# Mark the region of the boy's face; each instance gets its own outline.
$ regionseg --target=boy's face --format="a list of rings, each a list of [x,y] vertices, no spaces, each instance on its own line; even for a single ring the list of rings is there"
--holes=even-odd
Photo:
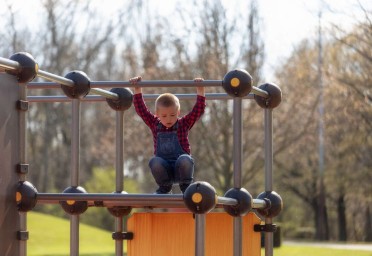
[[[173,126],[177,121],[178,117],[180,113],[176,106],[164,107],[159,106],[156,111],[156,115],[160,120],[160,121],[165,127],[169,128]]]

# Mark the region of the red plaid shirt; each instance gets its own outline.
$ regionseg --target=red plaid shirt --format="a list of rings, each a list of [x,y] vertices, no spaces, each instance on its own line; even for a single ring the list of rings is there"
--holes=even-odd
[[[198,95],[196,102],[191,112],[177,120],[178,126],[177,133],[179,142],[184,151],[190,154],[191,152],[188,137],[189,130],[191,129],[197,120],[201,117],[204,112],[206,105],[205,97]],[[170,128],[166,128],[155,115],[150,112],[147,107],[144,101],[142,94],[135,94],[133,103],[137,113],[143,120],[150,129],[153,135],[154,149],[154,154],[156,154],[157,138],[157,132],[172,132],[174,126]]]

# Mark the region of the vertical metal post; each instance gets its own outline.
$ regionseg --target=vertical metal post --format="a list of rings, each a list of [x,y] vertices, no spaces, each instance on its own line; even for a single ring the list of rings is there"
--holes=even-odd
[[[124,119],[124,111],[116,111],[116,193],[122,193],[124,186],[123,187],[124,171],[124,135],[123,137],[124,129],[123,121]],[[115,239],[115,248],[116,256],[123,256],[123,240],[119,239]],[[115,217],[115,232],[123,232],[123,217]]]
[[[19,111],[19,130],[20,134],[19,134],[20,156],[20,163],[23,164],[27,164],[27,152],[26,148],[27,142],[26,115],[26,111]],[[25,212],[23,213],[19,213],[20,219],[20,231],[27,231],[27,213]],[[25,101],[27,101],[27,88],[26,84],[19,84],[20,98],[20,100]],[[27,254],[27,240],[20,240],[20,256],[26,256]],[[20,181],[25,181],[26,179],[25,174],[20,174],[19,177]]]
[[[264,116],[265,150],[265,191],[272,191],[273,185],[273,168],[272,170],[273,162],[273,137],[272,114],[272,109],[264,109]],[[265,232],[265,256],[273,256],[273,232]],[[272,218],[265,218],[265,224],[272,224]]]
[[[195,256],[204,256],[205,254],[205,226],[206,218],[205,214],[195,214],[195,234],[196,232],[195,239]]]
[[[234,174],[234,188],[241,188],[242,184],[241,176],[242,168],[242,98],[235,98],[233,102],[233,150],[234,168],[233,166]],[[233,246],[234,256],[238,256],[242,255],[242,222],[241,217],[234,217],[234,224],[233,228],[234,232],[233,239]]]
[[[71,141],[71,186],[76,187],[79,185],[79,176],[80,154],[80,99],[72,99],[72,115],[71,132],[72,136]],[[70,215],[70,256],[79,256],[79,215]]]

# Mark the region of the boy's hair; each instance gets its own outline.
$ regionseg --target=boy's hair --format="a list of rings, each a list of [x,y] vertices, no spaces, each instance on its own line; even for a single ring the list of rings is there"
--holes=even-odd
[[[155,102],[155,107],[157,111],[158,107],[169,107],[174,106],[178,109],[176,110],[180,110],[180,105],[179,100],[174,94],[170,93],[166,93],[162,94],[157,98]]]

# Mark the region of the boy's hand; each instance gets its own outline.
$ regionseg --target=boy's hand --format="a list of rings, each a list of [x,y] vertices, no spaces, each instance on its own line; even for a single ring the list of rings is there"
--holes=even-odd
[[[204,96],[205,96],[205,87],[197,87],[197,95]],[[202,78],[196,78],[195,77],[194,82],[199,83],[199,82],[203,82],[205,80]]]
[[[136,84],[142,80],[142,77],[141,76],[137,76],[137,77],[130,78],[129,81],[132,85],[138,85]],[[142,92],[142,88],[137,86],[134,86],[134,90],[135,94],[143,93]]]

